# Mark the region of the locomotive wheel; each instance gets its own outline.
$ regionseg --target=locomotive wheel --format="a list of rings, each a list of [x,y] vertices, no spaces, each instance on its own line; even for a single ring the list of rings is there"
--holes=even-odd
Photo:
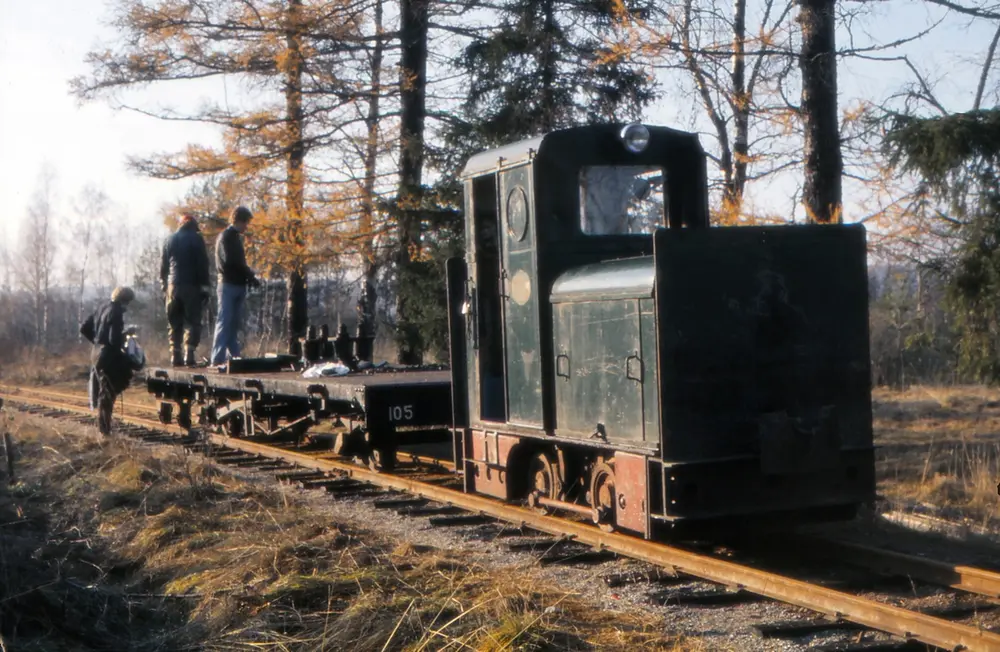
[[[615,520],[615,511],[616,499],[614,470],[611,465],[605,462],[599,462],[594,467],[591,474],[590,489],[589,497],[593,511],[593,521],[606,531],[612,531]]]
[[[537,498],[542,497],[555,500],[561,499],[562,491],[562,483],[559,476],[558,466],[547,453],[541,452],[532,457],[528,470],[529,490],[528,500],[529,506],[538,509],[544,513],[548,511],[544,507],[537,504]]]

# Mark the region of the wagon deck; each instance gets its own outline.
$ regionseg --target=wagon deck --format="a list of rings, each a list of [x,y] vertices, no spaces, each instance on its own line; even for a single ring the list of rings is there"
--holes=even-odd
[[[407,370],[376,372],[354,372],[346,375],[305,378],[297,371],[278,371],[238,373],[220,372],[213,368],[195,369],[150,368],[147,377],[147,389],[162,399],[175,400],[202,401],[207,397],[235,400],[257,398],[268,404],[307,404],[320,417],[348,417],[366,420],[369,429],[390,426],[451,426],[451,396],[450,375],[448,371]]]

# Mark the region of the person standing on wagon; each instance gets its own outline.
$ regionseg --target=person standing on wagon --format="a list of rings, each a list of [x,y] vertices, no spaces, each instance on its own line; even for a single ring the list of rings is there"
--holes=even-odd
[[[203,299],[207,298],[210,290],[209,263],[207,249],[196,220],[192,214],[186,212],[180,216],[178,229],[167,241],[162,253],[160,275],[161,287],[166,299],[166,312],[168,321],[171,361],[172,367],[196,366],[195,352],[201,340],[202,314]]]
[[[234,210],[230,224],[217,238],[215,252],[218,281],[217,295],[218,299],[218,314],[215,330],[211,362],[214,366],[224,364],[228,358],[240,357],[240,348],[238,340],[238,332],[242,322],[246,299],[247,286],[257,287],[260,283],[252,269],[247,265],[241,236],[245,233],[253,217],[252,213],[247,208],[240,206]]]

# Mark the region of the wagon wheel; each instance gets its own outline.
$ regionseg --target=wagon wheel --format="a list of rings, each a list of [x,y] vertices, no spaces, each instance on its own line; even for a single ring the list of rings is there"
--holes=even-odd
[[[227,415],[227,417],[221,426],[222,431],[229,437],[238,438],[244,434],[245,417],[243,411],[235,411],[231,416]]]
[[[589,498],[593,511],[593,521],[600,526],[602,530],[609,531],[613,530],[613,525],[615,521],[615,510],[616,500],[614,468],[606,462],[599,462],[594,467],[591,474]]]
[[[390,471],[394,469],[397,461],[395,448],[389,446],[381,448],[372,448],[368,456],[368,467],[373,471]]]
[[[192,425],[191,404],[187,402],[179,403],[177,417],[177,424],[181,427],[187,430],[191,429]]]
[[[555,500],[561,499],[563,489],[557,462],[553,461],[551,456],[543,451],[533,456],[528,467],[528,480],[529,490],[528,499],[529,505],[545,513],[549,510],[537,504],[537,498],[545,498]]]

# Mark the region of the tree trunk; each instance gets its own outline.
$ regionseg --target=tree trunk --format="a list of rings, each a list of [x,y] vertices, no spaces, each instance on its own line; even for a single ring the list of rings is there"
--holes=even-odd
[[[819,223],[841,222],[843,164],[841,156],[837,100],[835,31],[835,0],[799,0],[801,9],[799,19],[802,29],[802,50],[800,58],[802,77],[801,109],[804,133],[804,184],[803,199],[808,221]]]
[[[375,258],[375,231],[374,224],[375,202],[375,189],[377,174],[377,164],[379,149],[379,123],[380,113],[381,73],[384,45],[381,35],[383,26],[383,4],[381,0],[376,0],[374,11],[374,31],[378,35],[372,52],[371,67],[371,89],[366,120],[367,134],[365,157],[365,174],[360,225],[361,255],[364,268],[361,291],[356,309],[358,335],[374,337],[376,329],[376,315],[377,297],[376,288],[377,268]]]
[[[727,209],[734,217],[738,217],[742,211],[743,196],[747,178],[749,137],[750,95],[747,88],[745,47],[746,41],[746,0],[734,0],[733,33],[733,52],[731,76],[734,125],[734,137],[732,159],[733,171],[724,189],[724,201]]]
[[[304,113],[302,105],[302,80],[304,65],[302,50],[301,17],[302,0],[290,0],[287,16],[286,46],[288,55],[285,88],[288,151],[287,157],[286,211],[289,224],[288,240],[293,252],[303,252],[305,245],[303,223],[305,211],[305,179],[304,162],[306,149],[304,139]],[[287,332],[290,354],[301,355],[299,339],[305,335],[308,324],[307,285],[306,271],[301,255],[296,255],[292,262],[287,283],[288,291],[288,317]]]
[[[422,335],[413,320],[413,308],[404,289],[416,270],[415,259],[419,257],[421,221],[420,213],[424,131],[424,122],[426,111],[426,74],[428,19],[428,0],[401,0],[400,34],[401,46],[401,135],[398,242],[397,265],[397,278],[400,289],[397,299],[398,358],[401,364],[419,364],[422,360],[424,345]]]
[[[301,342],[300,338],[305,334],[308,324],[307,288],[305,275],[293,270],[289,275],[287,282],[287,296],[288,305],[287,316],[288,352],[293,355],[302,356]]]
[[[542,47],[542,59],[540,63],[542,86],[542,92],[541,105],[543,109],[542,121],[539,126],[544,133],[555,129],[557,112],[554,95],[555,91],[555,81],[557,73],[557,59],[555,48],[556,31],[554,13],[553,0],[544,0],[543,5],[544,21],[543,25],[544,43]]]

